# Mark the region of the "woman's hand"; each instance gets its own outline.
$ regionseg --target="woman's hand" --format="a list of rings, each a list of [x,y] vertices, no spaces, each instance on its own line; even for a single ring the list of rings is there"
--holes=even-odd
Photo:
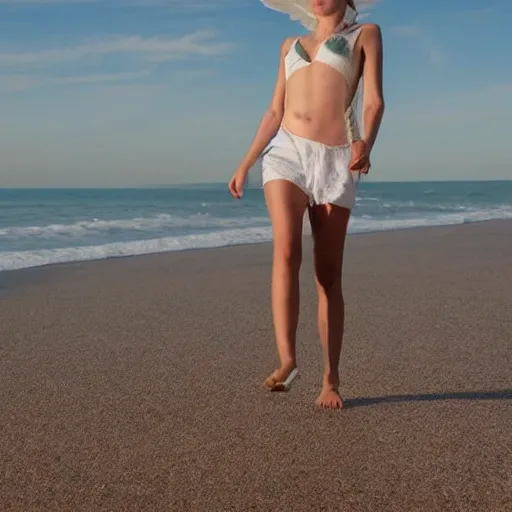
[[[368,173],[371,166],[370,161],[370,156],[367,147],[366,143],[362,140],[356,140],[352,142],[351,150],[352,154],[351,162],[349,166],[350,170],[360,172],[364,174]]]
[[[234,198],[238,199],[242,198],[248,171],[240,167],[234,174],[229,183],[228,187],[231,194]]]

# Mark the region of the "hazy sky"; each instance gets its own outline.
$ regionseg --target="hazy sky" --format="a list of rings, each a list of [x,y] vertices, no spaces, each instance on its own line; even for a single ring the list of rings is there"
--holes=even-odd
[[[304,31],[281,14],[265,9],[259,0],[0,0],[0,186],[126,186],[228,180],[248,146],[273,89],[281,39]],[[459,179],[502,179],[512,177],[512,58],[510,50],[511,0],[381,0],[366,20],[381,24],[385,47],[385,118],[373,157],[372,177],[376,180]]]

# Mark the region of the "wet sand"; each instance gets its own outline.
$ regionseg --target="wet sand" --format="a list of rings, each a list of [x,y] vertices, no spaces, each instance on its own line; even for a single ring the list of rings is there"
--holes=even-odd
[[[59,266],[0,274],[0,511],[282,511],[512,511],[512,221],[351,236],[348,240],[345,267],[347,321],[341,384],[347,407],[341,412],[318,411],[313,405],[321,380],[321,354],[315,326],[316,299],[311,270],[311,243],[305,240],[298,353],[301,376],[288,394],[265,393],[260,384],[276,364],[269,298],[271,246],[261,245],[176,253]]]

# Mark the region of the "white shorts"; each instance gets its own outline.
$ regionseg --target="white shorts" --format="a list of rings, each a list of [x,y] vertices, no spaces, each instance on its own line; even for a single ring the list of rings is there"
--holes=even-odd
[[[356,187],[359,180],[359,172],[350,171],[349,166],[351,158],[351,145],[330,146],[294,135],[281,127],[264,152],[262,160],[262,173],[263,185],[272,180],[286,180],[296,185],[308,196],[311,205],[316,204],[332,204],[349,209],[353,208],[356,196]]]

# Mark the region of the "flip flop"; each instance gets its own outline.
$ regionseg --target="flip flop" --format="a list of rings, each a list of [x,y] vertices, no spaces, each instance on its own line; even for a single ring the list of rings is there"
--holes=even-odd
[[[284,381],[278,381],[272,377],[268,377],[264,382],[264,387],[268,390],[274,392],[285,392],[289,391],[293,382],[298,376],[298,369],[294,368],[292,371]]]

